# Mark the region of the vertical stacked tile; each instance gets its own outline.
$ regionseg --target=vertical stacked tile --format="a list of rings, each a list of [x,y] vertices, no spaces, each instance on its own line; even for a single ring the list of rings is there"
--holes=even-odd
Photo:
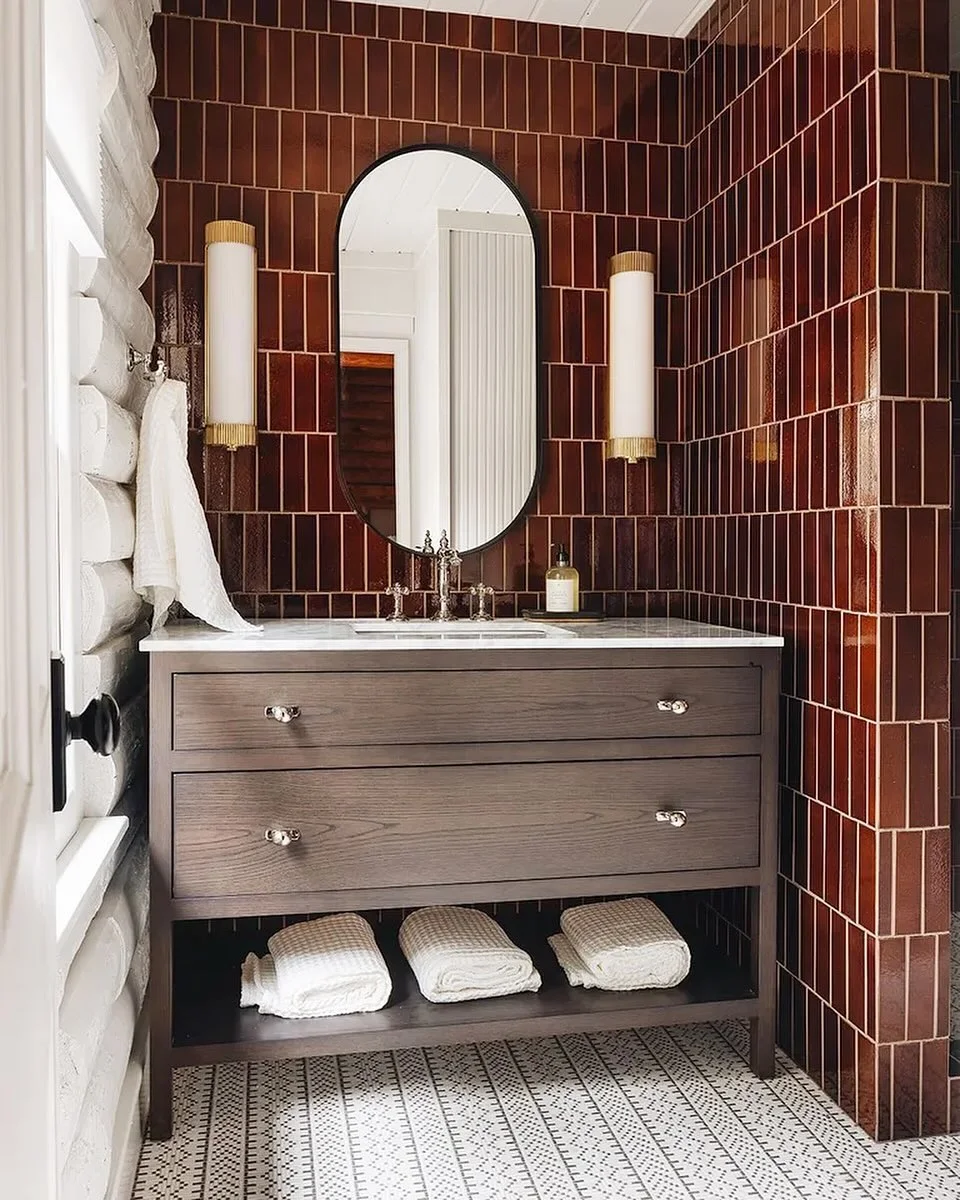
[[[882,1138],[937,1132],[946,1127],[949,879],[949,482],[947,10],[946,0],[856,0],[811,4],[721,2],[698,29],[686,83],[689,148],[687,460],[684,552],[689,615],[785,633],[782,800],[781,1043],[868,1131]]]
[[[331,311],[334,225],[344,193],[360,170],[386,150],[424,142],[468,146],[495,162],[517,184],[537,212],[544,267],[546,433],[542,483],[531,516],[464,572],[498,588],[498,614],[537,604],[552,542],[570,542],[588,602],[620,615],[679,609],[679,517],[683,491],[680,413],[684,339],[680,266],[685,205],[680,97],[686,50],[684,42],[479,17],[313,0],[253,4],[253,0],[166,3],[154,33],[160,72],[153,105],[161,131],[161,204],[153,227],[159,253],[150,293],[174,373],[191,385],[191,453],[228,589],[242,609],[260,615],[375,615],[385,586],[399,577],[419,585],[412,562],[362,525],[340,490],[333,451],[336,403]],[[202,449],[203,225],[212,218],[242,218],[256,226],[259,253],[260,377],[259,446],[235,453]],[[661,452],[653,464],[602,463],[606,264],[610,254],[634,248],[659,254]]]
[[[952,165],[950,197],[951,209],[950,257],[951,261],[951,319],[950,342],[952,431],[952,477],[951,518],[952,564],[960,563],[960,509],[958,505],[960,473],[960,440],[958,428],[960,396],[960,73],[950,72]],[[950,671],[951,749],[950,823],[952,834],[951,869],[951,909],[954,914],[960,913],[960,694],[956,688],[960,673],[960,580],[954,564],[951,581],[951,651]],[[957,1069],[956,1050],[960,1037],[960,1025],[956,1019],[957,998],[952,996],[951,1009],[952,1071]],[[960,1128],[960,1077],[952,1079],[951,1112],[951,1128]],[[955,961],[960,950],[954,943],[951,954]]]
[[[946,0],[926,0],[922,3],[879,5],[877,56],[879,68],[879,349],[880,353],[879,496],[880,503],[879,584],[877,823],[879,829],[878,886],[879,980],[878,1018],[878,1120],[889,1118],[894,1136],[940,1132],[946,1127],[949,1022],[950,816],[950,738],[949,734],[951,425],[950,398],[950,196],[949,5]]]

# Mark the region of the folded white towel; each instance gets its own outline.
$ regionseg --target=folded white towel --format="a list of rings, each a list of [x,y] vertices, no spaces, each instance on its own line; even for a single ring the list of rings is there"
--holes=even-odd
[[[389,972],[368,922],[357,914],[345,913],[288,926],[268,940],[269,953],[260,960],[255,954],[248,955],[241,969],[241,1007],[259,1006],[261,1012],[289,1018],[304,1018],[376,1011],[387,1003],[392,987]]]
[[[168,379],[152,389],[144,410],[141,427],[137,484],[136,523],[133,580],[136,591],[154,605],[153,629],[163,625],[172,602],[178,599],[189,612],[217,629],[238,632],[258,630],[238,615],[227,595],[212,547],[208,526],[186,456],[187,442],[186,390],[183,383]]]
[[[399,943],[413,970],[423,995],[432,1002],[442,1003],[495,997],[540,989],[541,980],[528,953],[515,945],[493,919],[479,910],[450,906],[438,906],[417,911],[406,918],[399,929]]]
[[[548,943],[553,951],[571,986],[581,986],[587,988],[596,988],[602,986],[573,948],[572,944],[565,934],[559,933],[548,937]]]
[[[565,910],[561,915],[562,935],[548,939],[571,984],[615,990],[674,987],[685,978],[690,968],[690,952],[687,944],[669,920],[653,902],[643,897],[587,904]]]

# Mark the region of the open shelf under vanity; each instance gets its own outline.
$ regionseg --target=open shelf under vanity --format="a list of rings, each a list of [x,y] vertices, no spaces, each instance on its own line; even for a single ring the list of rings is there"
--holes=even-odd
[[[689,977],[678,987],[617,993],[569,986],[546,940],[559,929],[556,907],[545,913],[525,904],[519,914],[497,914],[497,919],[514,941],[530,953],[543,980],[540,991],[484,1000],[437,1004],[424,999],[397,942],[398,919],[391,912],[374,927],[394,984],[389,1005],[378,1012],[309,1019],[289,1019],[259,1014],[256,1009],[241,1009],[238,1004],[240,965],[247,952],[265,953],[266,932],[251,936],[250,931],[207,931],[205,922],[178,924],[174,947],[173,1062],[178,1065],[305,1056],[559,1034],[581,1031],[756,1017],[759,1005],[748,971],[671,915],[691,946],[692,963]]]

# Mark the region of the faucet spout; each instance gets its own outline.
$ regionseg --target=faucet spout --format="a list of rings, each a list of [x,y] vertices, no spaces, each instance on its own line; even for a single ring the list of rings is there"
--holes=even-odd
[[[454,621],[458,619],[452,611],[451,600],[454,590],[451,580],[452,571],[460,567],[462,558],[450,543],[447,533],[443,530],[438,547],[434,554],[437,571],[437,590],[436,597],[437,611],[432,619],[436,621]],[[459,588],[459,576],[457,586]]]

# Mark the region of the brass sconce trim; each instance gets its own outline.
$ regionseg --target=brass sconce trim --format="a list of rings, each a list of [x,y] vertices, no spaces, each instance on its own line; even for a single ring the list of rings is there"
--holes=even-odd
[[[236,220],[216,220],[205,224],[205,245],[223,242],[236,243],[255,247],[255,227],[250,224]]]
[[[657,443],[655,438],[645,437],[622,437],[606,439],[604,450],[606,459],[615,459],[622,458],[630,462],[635,462],[639,459],[651,459],[657,457]]]
[[[655,274],[656,258],[655,253],[643,251],[626,251],[612,256],[609,260],[609,276],[611,277],[619,273],[631,271],[638,271]]]
[[[256,445],[257,439],[257,425],[246,423],[231,423],[217,422],[205,425],[204,438],[205,444],[225,447],[231,450],[235,450],[242,446]]]

